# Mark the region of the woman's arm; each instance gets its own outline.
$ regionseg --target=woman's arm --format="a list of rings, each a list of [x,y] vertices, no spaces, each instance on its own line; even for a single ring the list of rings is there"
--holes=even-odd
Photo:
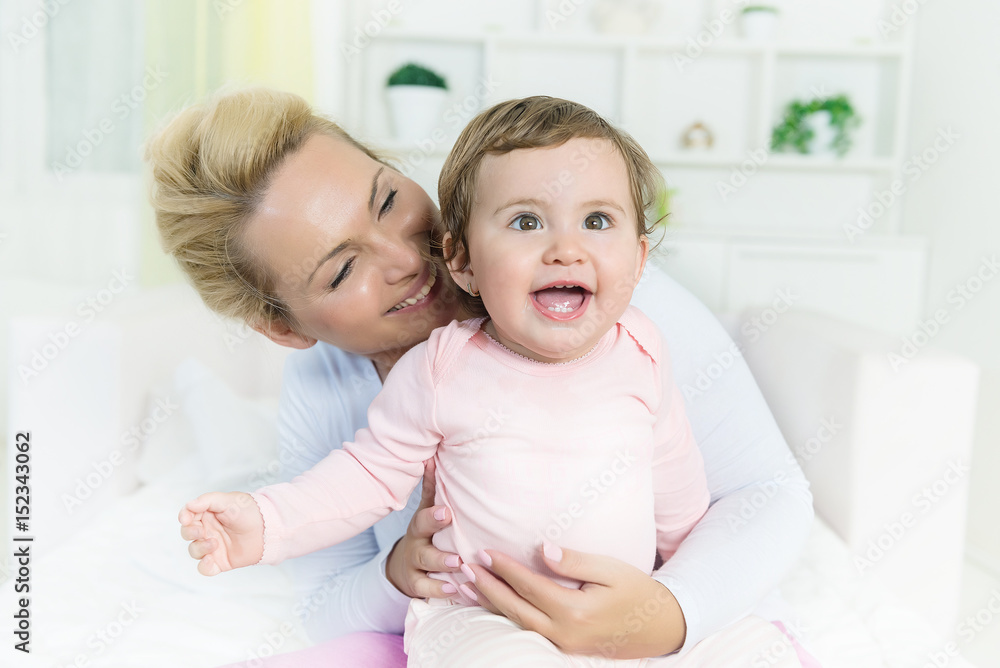
[[[313,640],[320,642],[352,632],[371,631],[401,634],[410,598],[397,589],[385,576],[386,560],[413,516],[420,497],[419,487],[411,496],[406,508],[391,514],[371,528],[342,543],[289,561],[284,566],[291,574],[297,593],[295,609]],[[310,468],[367,423],[367,408],[382,386],[372,364],[364,358],[344,353],[322,342],[307,350],[289,355],[284,371],[278,422],[279,439],[278,478],[288,480]]]
[[[670,348],[674,380],[684,397],[687,414],[704,459],[712,501],[708,511],[670,560],[653,576],[670,589],[683,610],[687,628],[685,651],[709,634],[749,613],[768,592],[776,587],[798,557],[814,517],[809,486],[783,438],[742,356],[720,323],[703,304],[654,265],[648,269],[632,302],[658,324]]]

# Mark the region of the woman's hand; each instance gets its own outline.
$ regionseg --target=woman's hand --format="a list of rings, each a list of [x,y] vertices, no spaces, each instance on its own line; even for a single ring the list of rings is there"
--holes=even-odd
[[[580,589],[568,589],[547,577],[535,573],[512,558],[498,551],[485,551],[490,570],[478,565],[472,566],[479,603],[496,613],[504,615],[524,628],[540,633],[566,652],[597,655],[618,659],[645,658],[671,653],[683,644],[686,628],[682,611],[672,593],[663,585],[638,569],[615,558],[565,549],[546,543],[543,554],[546,564],[559,575],[585,582]]]
[[[446,507],[433,505],[435,494],[435,464],[433,458],[425,462],[421,502],[408,527],[404,536],[399,539],[389,554],[386,565],[386,577],[399,591],[412,598],[446,598],[456,592],[453,585],[428,577],[428,572],[454,572],[459,570],[461,562],[457,555],[438,550],[431,542],[433,535],[451,522],[451,511]]]
[[[186,504],[179,514],[178,519],[181,524],[181,536],[186,540],[192,541],[188,548],[190,556],[199,560],[198,571],[204,575],[213,575],[236,568],[252,565],[260,561],[263,551],[264,528],[263,519],[256,503],[249,494],[238,492],[225,493],[215,492],[202,495]]]

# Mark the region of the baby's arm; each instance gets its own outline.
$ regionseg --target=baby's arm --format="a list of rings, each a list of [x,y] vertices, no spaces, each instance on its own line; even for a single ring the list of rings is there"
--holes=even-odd
[[[426,348],[419,346],[402,357],[368,410],[369,428],[357,431],[355,442],[345,444],[343,450],[335,450],[309,470],[288,482],[265,487],[250,495],[239,493],[202,495],[181,511],[182,535],[187,539],[202,538],[202,548],[191,547],[191,556],[203,560],[198,569],[207,575],[255,563],[274,563],[336,544],[360,533],[394,509],[402,509],[422,475],[424,461],[433,455],[441,438],[433,423],[434,394]]]

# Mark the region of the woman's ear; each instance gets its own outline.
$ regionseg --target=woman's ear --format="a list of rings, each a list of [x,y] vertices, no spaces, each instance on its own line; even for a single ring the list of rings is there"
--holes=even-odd
[[[453,280],[462,290],[476,295],[479,293],[474,274],[468,259],[467,249],[459,249],[455,255],[447,264]],[[445,232],[442,241],[445,257],[450,256],[453,251],[452,247],[454,242],[450,232]]]
[[[298,333],[282,321],[273,321],[262,325],[256,324],[252,326],[254,330],[280,345],[296,349],[306,349],[314,345],[317,341],[317,339]]]

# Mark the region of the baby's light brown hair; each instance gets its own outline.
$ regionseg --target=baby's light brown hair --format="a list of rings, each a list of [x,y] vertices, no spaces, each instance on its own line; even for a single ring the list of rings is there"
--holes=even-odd
[[[556,147],[576,138],[608,140],[622,157],[628,174],[632,202],[637,222],[637,236],[651,233],[658,222],[655,218],[655,209],[664,187],[662,175],[645,152],[631,136],[616,128],[593,110],[579,103],[546,96],[533,96],[499,103],[476,116],[463,130],[445,161],[439,180],[438,190],[441,213],[441,229],[437,231],[438,241],[449,232],[454,243],[444,250],[444,262],[456,260],[463,269],[468,265],[468,227],[475,198],[480,165],[486,154],[501,155],[519,149]],[[469,311],[481,315],[486,314],[481,300],[459,291]]]

